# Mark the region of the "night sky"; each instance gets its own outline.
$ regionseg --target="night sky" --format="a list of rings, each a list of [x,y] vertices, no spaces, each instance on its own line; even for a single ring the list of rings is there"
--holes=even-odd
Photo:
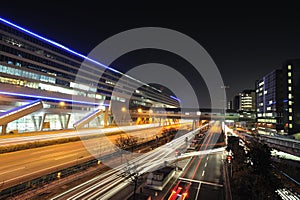
[[[104,3],[100,0],[98,5],[92,3],[80,4],[72,3],[63,5],[54,1],[45,2],[40,0],[40,6],[23,0],[19,3],[11,3],[14,1],[1,1],[0,16],[32,31],[49,38],[86,55],[98,44],[107,38],[122,31],[134,28],[152,26],[173,29],[181,32],[193,38],[206,49],[218,67],[225,83],[230,87],[227,91],[228,99],[245,89],[254,89],[254,84],[256,80],[274,69],[281,67],[281,63],[287,59],[300,58],[300,13],[297,6],[286,7],[282,5],[277,7],[226,7],[199,6],[186,3],[170,5],[156,4],[150,1],[140,1],[140,3]],[[194,75],[187,63],[165,52],[149,51],[129,54],[117,60],[112,66],[124,72],[133,66],[154,60],[171,66],[179,70],[195,85],[204,85],[200,78]],[[196,89],[199,93],[201,93],[200,89]],[[207,102],[203,101],[204,107]]]

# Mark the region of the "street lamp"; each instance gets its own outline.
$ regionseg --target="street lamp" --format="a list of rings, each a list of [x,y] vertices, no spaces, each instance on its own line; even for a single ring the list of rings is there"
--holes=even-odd
[[[231,87],[224,85],[223,86],[222,84],[221,89],[224,89],[225,93],[224,100],[224,106],[223,104],[224,108],[224,115],[223,128],[224,134],[225,132],[225,127],[226,113],[226,105],[227,101],[226,96],[226,89],[229,89]]]
[[[122,113],[122,122],[124,125],[125,118],[124,114],[126,111],[126,107],[122,107],[121,109]]]
[[[142,113],[142,109],[140,108],[139,107],[137,111],[139,112],[137,113]]]

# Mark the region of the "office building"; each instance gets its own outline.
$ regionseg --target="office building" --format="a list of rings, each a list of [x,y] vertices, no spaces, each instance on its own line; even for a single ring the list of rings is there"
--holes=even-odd
[[[137,106],[147,108],[152,106],[171,107],[177,107],[178,101],[175,97],[164,94],[158,89],[146,84],[137,89],[136,86],[142,84],[139,80],[126,76],[119,72],[66,47],[28,30],[4,19],[0,18],[0,113],[8,112],[11,109],[23,106],[33,101],[40,100],[43,102],[43,108],[38,111],[0,125],[2,126],[2,132],[13,130],[19,130],[20,132],[29,131],[43,130],[45,121],[48,129],[60,129],[71,128],[74,123],[96,109],[100,108],[104,110],[110,109],[112,102],[118,102],[123,105],[128,101],[130,106]],[[84,69],[80,68],[84,60],[85,65]],[[116,86],[121,76],[123,81]],[[101,73],[101,77],[97,76]]]
[[[284,120],[283,115],[284,111],[283,104],[284,97],[283,88],[283,78],[281,69],[276,69],[266,75],[260,79],[256,81],[256,94],[257,116],[257,124],[260,129],[265,130],[275,130],[279,131],[284,129]]]
[[[283,85],[283,89],[282,89],[284,94],[283,105],[283,118],[285,129],[289,134],[291,134],[300,133],[300,59],[294,59],[292,60],[288,60],[284,62],[282,67]]]

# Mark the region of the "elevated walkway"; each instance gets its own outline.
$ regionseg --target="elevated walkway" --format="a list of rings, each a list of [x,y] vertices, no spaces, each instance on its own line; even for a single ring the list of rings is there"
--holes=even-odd
[[[75,129],[79,129],[81,128],[88,123],[100,115],[104,113],[103,110],[99,109],[96,109],[96,110],[90,113],[84,117],[73,124],[73,126]]]
[[[43,108],[43,104],[41,100],[36,101],[32,102],[31,102],[25,105],[14,108],[2,113],[0,113],[0,126],[2,126],[2,135],[5,135],[7,126],[8,123],[30,114],[37,111],[42,109]]]

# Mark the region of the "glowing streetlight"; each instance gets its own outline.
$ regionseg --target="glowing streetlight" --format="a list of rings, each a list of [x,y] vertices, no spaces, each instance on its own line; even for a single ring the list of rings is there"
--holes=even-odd
[[[142,113],[142,109],[140,108],[139,107],[137,111],[139,112],[137,113]]]
[[[63,107],[67,104],[65,102],[61,101],[60,103],[59,101],[59,106],[62,107]]]
[[[125,106],[124,108],[123,106],[121,109],[122,112],[125,112],[126,110]]]

